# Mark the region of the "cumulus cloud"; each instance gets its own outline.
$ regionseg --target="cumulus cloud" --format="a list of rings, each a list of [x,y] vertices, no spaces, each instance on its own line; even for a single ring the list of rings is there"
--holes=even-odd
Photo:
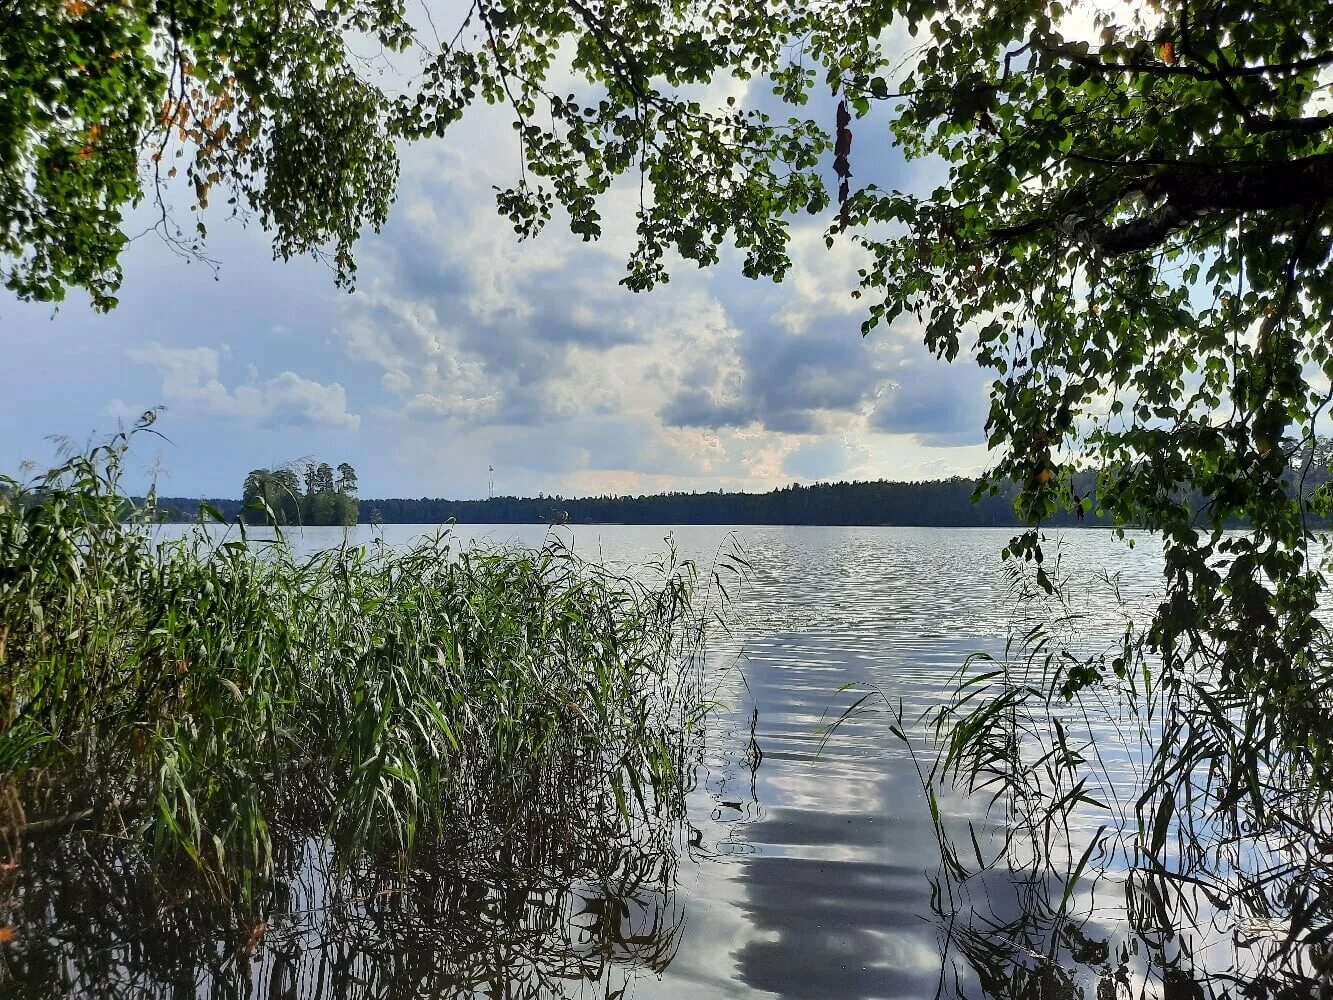
[[[864,340],[858,331],[864,305],[848,295],[866,258],[852,243],[823,246],[824,219],[795,219],[791,242],[792,269],[781,283],[743,279],[738,252],[724,249],[721,266],[703,271],[676,260],[668,286],[636,296],[619,285],[633,243],[638,183],[616,184],[602,201],[604,239],[589,245],[567,231],[558,215],[538,238],[521,244],[495,210],[492,186],[512,183],[519,161],[502,109],[479,108],[444,141],[406,149],[398,201],[385,231],[358,244],[359,291],[345,296],[315,264],[273,264],[261,233],[218,227],[209,249],[224,260],[220,283],[146,241],[134,243],[122,307],[108,317],[83,316],[72,305],[62,310],[60,338],[49,336],[49,315],[24,314],[12,369],[35,372],[34,384],[66,387],[59,399],[16,382],[0,395],[0,419],[79,433],[110,417],[131,418],[152,402],[168,403],[167,430],[182,446],[164,458],[185,490],[231,490],[239,467],[261,458],[333,447],[318,431],[338,431],[336,446],[379,490],[406,495],[484,496],[492,463],[501,490],[529,494],[688,489],[766,489],[799,478],[912,478],[977,470],[987,464],[981,433],[986,411],[985,383],[966,361],[948,367],[929,356],[909,319]],[[909,178],[888,143],[858,142],[857,179],[889,186]],[[727,89],[743,100],[766,99],[739,81],[722,81],[703,102]],[[186,313],[189,328],[161,328],[160,317]],[[832,118],[832,99],[811,112]],[[0,460],[18,451],[0,439]]]
[[[619,285],[629,247],[622,219],[632,219],[635,193],[613,189],[607,200],[608,239],[588,245],[554,224],[536,240],[521,245],[496,217],[491,195],[493,164],[440,148],[409,158],[403,177],[404,200],[412,206],[390,224],[361,268],[366,283],[347,303],[338,329],[350,358],[378,368],[380,385],[396,398],[396,414],[411,421],[445,421],[464,429],[487,425],[541,429],[591,416],[619,415],[630,423],[649,416],[655,432],[662,428],[655,414],[692,365],[716,369],[718,352],[730,333],[728,318],[707,289],[706,277],[684,278],[660,294],[634,296]]]
[[[349,358],[374,369],[398,435],[447,465],[459,451],[458,439],[471,440],[478,454],[546,487],[664,481],[669,487],[767,488],[792,477],[920,475],[928,448],[978,443],[984,410],[972,406],[975,384],[955,386],[920,344],[920,330],[906,323],[866,340],[858,333],[862,307],[850,296],[862,253],[852,246],[825,249],[819,223],[798,223],[791,244],[794,266],[787,280],[777,284],[743,280],[729,261],[706,273],[678,264],[670,285],[651,294],[631,295],[620,286],[636,192],[613,189],[606,202],[607,240],[590,246],[561,229],[558,222],[524,245],[496,220],[490,194],[495,164],[447,150],[416,151],[404,168],[403,199],[408,209],[389,225],[362,263],[363,289],[346,302],[338,328]],[[935,393],[947,425],[930,426],[924,394]],[[980,415],[969,437],[962,421]]]
[[[669,425],[675,427],[716,429],[720,428],[745,426],[754,422],[756,418],[756,412],[746,401],[738,399],[721,400],[716,393],[703,389],[687,386],[678,391],[661,410],[662,419]]]
[[[816,311],[807,293],[797,293],[809,315],[797,323],[780,289],[766,309],[759,311],[745,300],[728,305],[725,290],[722,301],[742,331],[732,344],[718,346],[729,362],[719,371],[701,367],[674,390],[659,412],[668,426],[721,429],[755,427],[774,434],[827,434],[830,445],[851,430],[911,436],[937,446],[979,442],[986,412],[983,385],[975,371],[938,362],[925,350],[914,327],[903,325],[864,340],[858,333],[858,320],[841,312],[841,304],[833,301]],[[825,293],[832,300],[846,286],[830,286]]]
[[[423,417],[435,419],[449,419],[480,423],[495,414],[498,403],[496,395],[464,397],[451,394],[417,393],[404,405],[404,412],[414,417]]]
[[[360,416],[348,412],[345,388],[339,383],[322,384],[287,370],[263,382],[253,380],[229,389],[221,380],[222,353],[212,347],[174,348],[152,342],[127,352],[130,359],[157,369],[161,377],[161,389],[165,402],[190,414],[246,423],[268,428],[313,426],[343,430],[354,430],[359,426]]]

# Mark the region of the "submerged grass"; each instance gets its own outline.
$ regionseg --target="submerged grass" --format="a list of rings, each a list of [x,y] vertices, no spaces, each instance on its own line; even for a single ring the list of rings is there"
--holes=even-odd
[[[704,623],[695,566],[669,555],[649,573],[624,576],[581,560],[554,539],[539,550],[460,550],[446,532],[397,551],[381,544],[340,548],[299,559],[282,543],[256,550],[243,536],[155,544],[146,530],[127,523],[117,480],[128,434],[26,484],[0,480],[0,778],[7,815],[0,822],[13,864],[25,838],[88,826],[127,836],[151,857],[187,860],[225,893],[249,894],[273,868],[278,828],[324,831],[339,852],[407,853],[425,837],[438,842],[496,831],[524,831],[524,841],[582,839],[574,824],[609,815],[612,826],[674,806],[685,743],[701,712],[700,669]]]
[[[1015,606],[1022,616],[1000,656],[971,656],[945,700],[916,719],[884,700],[895,721],[892,730],[910,749],[940,845],[941,868],[932,881],[932,905],[941,920],[941,992],[967,993],[974,982],[989,996],[1038,1000],[1084,997],[1296,998],[1333,997],[1333,791],[1320,778],[1325,746],[1258,741],[1256,717],[1266,706],[1228,693],[1206,659],[1174,660],[1157,654],[1112,577],[1096,596],[1122,611],[1123,631],[1094,634],[1057,559],[1048,577],[1060,585],[1049,594],[1021,563],[1009,572]],[[845,711],[842,720],[876,705],[874,689]],[[974,807],[950,812],[940,803],[960,794]],[[1327,690],[1310,690],[1311,702],[1329,707]],[[1102,678],[1098,684],[1069,684],[1077,676]],[[1327,663],[1329,648],[1306,651]]]

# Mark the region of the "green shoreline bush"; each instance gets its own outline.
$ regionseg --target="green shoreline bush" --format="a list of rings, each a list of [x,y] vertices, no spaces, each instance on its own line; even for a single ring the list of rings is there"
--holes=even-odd
[[[580,802],[564,816],[610,815],[624,825],[681,795],[681,755],[700,715],[703,624],[696,567],[668,554],[644,582],[583,561],[553,539],[540,550],[459,550],[446,531],[400,551],[378,543],[298,558],[280,541],[257,552],[243,534],[218,541],[202,534],[156,545],[144,527],[124,523],[119,471],[129,434],[23,484],[0,480],[0,776],[9,815],[0,819],[12,855],[26,835],[88,825],[132,836],[157,857],[187,858],[221,889],[250,889],[271,869],[275,824],[317,821],[343,851],[408,852],[423,836],[442,840],[477,829],[538,825],[562,837],[560,811],[534,819],[533,811],[554,802]]]

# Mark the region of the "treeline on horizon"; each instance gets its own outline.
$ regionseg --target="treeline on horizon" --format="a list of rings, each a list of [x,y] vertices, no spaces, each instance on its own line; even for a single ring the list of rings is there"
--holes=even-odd
[[[1020,491],[1016,483],[1001,484],[995,491],[980,491],[983,480],[961,477],[915,482],[879,480],[789,485],[766,492],[672,492],[648,495],[582,497],[544,496],[456,500],[433,498],[354,499],[358,484],[354,469],[340,464],[337,481],[329,481],[328,466],[306,468],[306,496],[328,496],[330,490],[349,501],[337,507],[342,523],[471,524],[572,523],[879,526],[1014,527],[1028,523],[1015,512],[1014,501]],[[1290,447],[1288,490],[1308,497],[1328,491],[1333,460],[1333,440],[1323,437]],[[209,514],[231,522],[242,516],[253,524],[259,519],[243,500],[215,498],[205,500],[158,497],[155,502],[156,518],[165,521],[194,522],[200,517],[201,503],[213,509]],[[1073,493],[1085,499],[1083,516],[1072,510],[1049,515],[1042,523],[1053,526],[1114,526],[1112,518],[1097,514],[1097,473],[1089,471],[1074,476]],[[296,519],[306,511],[296,508],[287,523],[313,525],[322,522]],[[1189,503],[1198,511],[1207,504],[1204,496],[1190,496]],[[289,504],[295,482],[276,492]],[[262,491],[254,489],[257,470],[247,480],[247,497]],[[1325,524],[1328,519],[1310,514],[1314,521]]]
[[[792,485],[763,493],[733,492],[674,492],[651,495],[569,498],[560,496],[516,497],[508,496],[471,500],[391,498],[359,500],[359,523],[465,524],[560,523],[699,524],[774,524],[852,526],[1017,526],[1024,523],[1014,512],[1013,501],[1018,489],[1012,486],[973,501],[979,480],[958,477],[924,482],[864,481]],[[198,518],[200,500],[158,497],[157,508],[162,520],[193,521]],[[240,500],[212,498],[202,501],[228,521],[234,521],[246,509]],[[1091,513],[1080,520],[1071,511],[1046,519],[1051,525],[1110,524]],[[1089,474],[1082,493],[1091,493],[1093,477]]]

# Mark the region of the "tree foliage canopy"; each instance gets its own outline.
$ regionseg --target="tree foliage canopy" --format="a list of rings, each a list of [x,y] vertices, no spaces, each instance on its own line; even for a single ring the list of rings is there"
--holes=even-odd
[[[359,508],[355,495],[357,487],[356,472],[349,463],[341,463],[338,468],[340,474],[335,482],[333,468],[327,463],[306,461],[299,477],[296,469],[290,466],[273,469],[254,469],[245,477],[239,513],[250,523],[315,526],[351,526],[357,524]],[[300,492],[303,479],[306,492]]]
[[[164,211],[171,192],[183,192],[196,212],[220,195],[232,210],[256,216],[273,233],[276,256],[310,253],[330,256],[342,281],[353,272],[351,245],[363,227],[380,225],[391,202],[398,169],[388,126],[389,98],[371,82],[350,47],[358,35],[399,50],[411,39],[400,4],[371,0],[342,0],[311,6],[279,0],[3,0],[0,4],[0,277],[20,297],[59,301],[69,286],[85,288],[98,308],[112,308],[121,277],[120,259],[129,238],[126,210],[148,198],[160,211],[157,228],[185,252],[199,252],[204,222],[188,237]]]
[[[1307,503],[1291,481],[1290,460],[1308,463],[1329,400],[1333,175],[1329,102],[1333,25],[1322,0],[1152,0],[1117,6],[1038,0],[959,0],[945,8],[920,0],[688,0],[483,0],[437,5],[416,25],[398,0],[333,0],[313,6],[278,0],[5,0],[0,6],[0,231],[6,282],[21,295],[57,299],[67,285],[88,287],[100,307],[114,304],[126,205],[160,193],[164,175],[179,161],[201,207],[218,186],[274,232],[276,253],[329,252],[348,279],[355,235],[384,220],[395,176],[394,141],[442,135],[477,101],[508,106],[523,150],[519,182],[498,190],[498,206],[521,235],[532,235],[558,208],[585,239],[601,234],[598,199],[622,173],[640,177],[642,194],[626,284],[638,290],[665,279],[668,251],[706,266],[728,240],[741,250],[747,275],[780,278],[787,271],[789,223],[799,213],[830,214],[828,240],[851,239],[865,247],[865,330],[915,317],[929,346],[948,359],[966,350],[995,374],[988,428],[997,480],[1023,484],[1022,509],[1034,519],[1086,500],[1071,487],[1080,464],[1102,470],[1098,501],[1114,515],[1164,532],[1169,592],[1157,618],[1157,646],[1167,656],[1207,653],[1238,691],[1261,687],[1259,731],[1280,716],[1283,738],[1305,743],[1322,725],[1314,611],[1324,581],[1307,557]],[[900,191],[860,185],[854,176],[869,144],[889,145],[878,116],[891,116],[891,140],[938,178],[934,190]],[[377,45],[414,68],[389,87],[355,53]],[[708,104],[699,85],[725,78],[751,81],[750,99]],[[840,102],[836,118],[811,120],[810,97],[832,93]],[[1015,554],[1040,557],[1036,533],[1017,540]],[[1254,527],[1243,538],[1220,531],[1239,517]],[[1211,500],[1201,514],[1187,498],[1200,492]]]

